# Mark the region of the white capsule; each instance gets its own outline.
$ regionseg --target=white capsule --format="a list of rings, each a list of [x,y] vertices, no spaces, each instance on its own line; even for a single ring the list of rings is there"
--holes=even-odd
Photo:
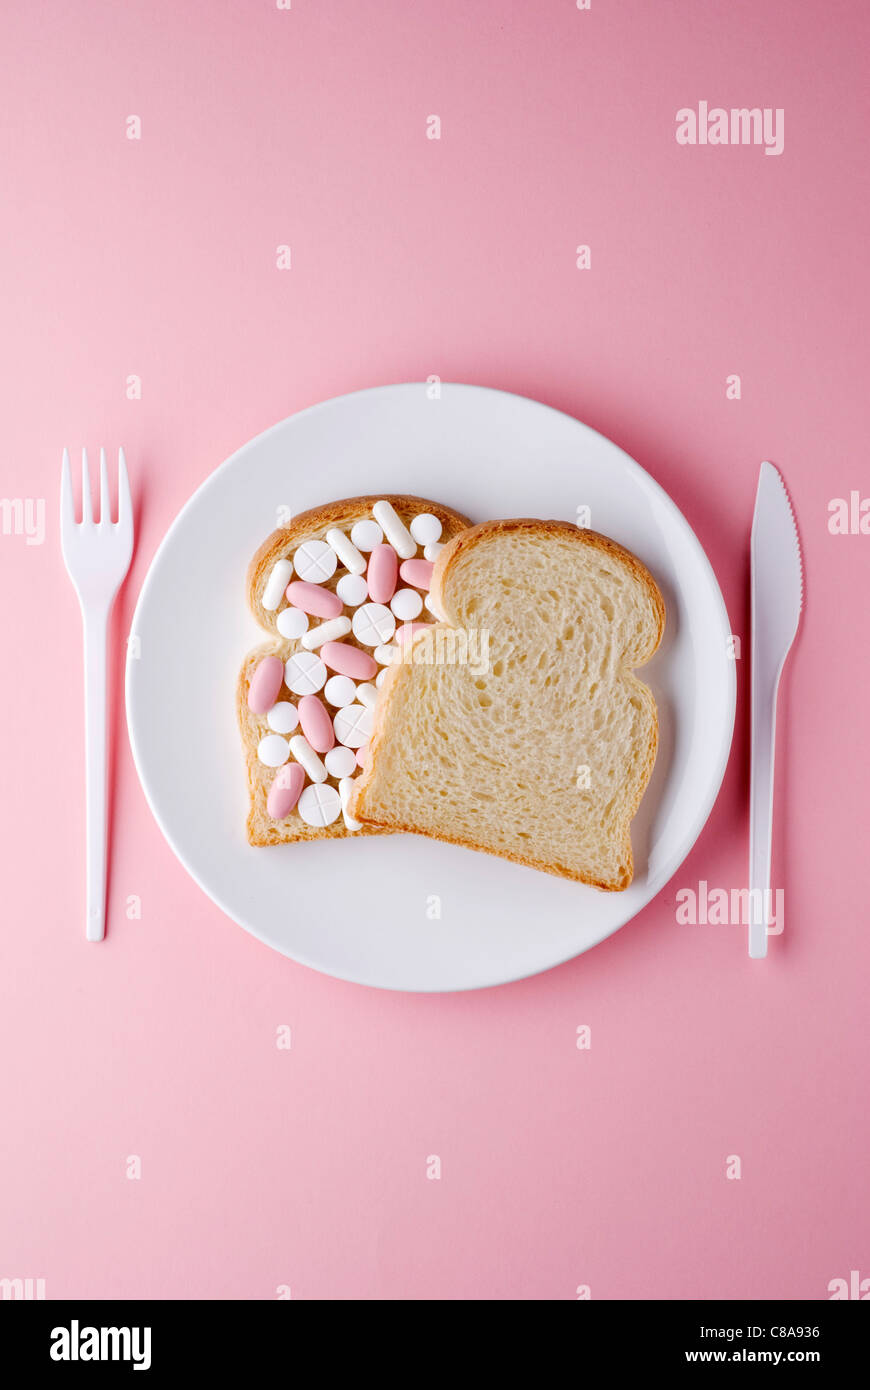
[[[326,534],[326,541],[335,552],[339,560],[352,575],[362,575],[366,567],[366,560],[359,550],[339,528],[331,528]]]
[[[442,533],[442,524],[436,516],[424,513],[415,517],[410,524],[410,533],[418,545],[426,546],[438,542]]]
[[[295,570],[300,579],[306,582],[321,583],[332,577],[337,566],[337,557],[334,550],[323,541],[315,540],[303,541],[296,551],[293,558]]]
[[[368,599],[368,586],[364,576],[355,574],[345,574],[337,581],[336,592],[344,604],[349,607],[357,607]]]
[[[356,696],[356,685],[350,678],[342,675],[334,675],[327,680],[323,689],[324,696],[328,703],[334,707],[341,708],[353,702]]]
[[[288,640],[297,640],[307,631],[309,624],[308,616],[300,609],[289,606],[278,614],[276,622],[279,633]]]
[[[377,646],[372,653],[378,665],[389,666],[395,658],[395,654],[400,650],[398,645],[394,642]]]
[[[408,588],[397,590],[390,603],[390,607],[395,617],[402,622],[412,620],[418,617],[423,607],[423,600],[421,594],[415,590]]]
[[[267,713],[267,722],[269,726],[275,733],[282,734],[290,733],[297,727],[299,720],[297,708],[291,701],[278,701]]]
[[[359,748],[370,740],[373,720],[371,711],[361,704],[354,703],[338,710],[333,720],[334,731],[339,742],[350,748]]]
[[[336,745],[325,754],[324,761],[328,774],[336,779],[351,777],[357,770],[356,756],[352,748],[342,745]]]
[[[339,639],[351,631],[351,620],[344,616],[326,621],[307,631],[301,639],[302,646],[308,651],[313,651],[327,642]]]
[[[258,744],[257,753],[259,761],[269,768],[276,768],[283,766],[287,761],[290,755],[290,749],[286,740],[275,732],[263,737]]]
[[[361,823],[356,820],[349,814],[348,807],[348,803],[354,778],[347,776],[339,780],[339,793],[344,823],[347,829],[354,831],[361,829]]]
[[[377,690],[374,684],[368,682],[359,684],[356,691],[356,697],[358,701],[370,709],[374,708],[377,700]]]
[[[376,502],[372,510],[376,521],[380,524],[387,539],[403,560],[415,557],[417,546],[411,534],[396,512],[391,503],[383,500]]]
[[[297,695],[314,694],[322,688],[327,678],[327,669],[325,664],[315,653],[302,650],[296,653],[288,659],[285,665],[285,682],[288,688]]]
[[[272,568],[262,594],[261,603],[263,608],[268,611],[277,610],[293,572],[293,565],[289,557],[277,561]]]
[[[427,544],[424,548],[424,557],[426,561],[434,562],[440,552],[445,546],[439,542]]]
[[[302,734],[298,734],[290,740],[289,748],[294,758],[301,766],[312,782],[320,783],[326,780],[327,771],[321,759]]]
[[[396,625],[395,618],[388,607],[376,603],[367,603],[358,608],[354,613],[352,623],[354,637],[364,646],[375,647],[388,643],[394,635]]]
[[[368,553],[383,541],[383,531],[376,521],[364,519],[354,524],[351,530],[351,541],[360,551]]]
[[[341,812],[341,800],[339,792],[331,785],[309,785],[303,791],[297,804],[297,811],[304,822],[312,827],[322,828],[334,822]]]

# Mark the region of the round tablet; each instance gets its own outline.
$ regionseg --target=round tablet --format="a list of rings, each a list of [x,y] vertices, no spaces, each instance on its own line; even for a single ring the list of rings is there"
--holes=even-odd
[[[338,779],[353,776],[356,771],[357,760],[353,750],[349,746],[337,745],[327,752],[324,758],[324,762],[329,775]]]
[[[310,540],[302,543],[295,552],[293,558],[295,572],[301,580],[310,583],[321,583],[332,577],[337,566],[337,557],[333,549],[324,541]]]
[[[384,667],[378,674],[375,680],[376,687],[380,688],[388,673],[388,668]]]
[[[358,550],[368,553],[383,540],[383,533],[379,524],[373,520],[365,519],[356,523],[351,529],[351,540]]]
[[[274,733],[263,737],[258,744],[257,752],[258,760],[268,767],[275,768],[283,766],[287,761],[290,755],[289,745],[285,739],[278,734]]]
[[[300,609],[290,606],[280,612],[276,620],[276,625],[280,634],[287,640],[297,640],[308,630],[309,622],[308,616]]]
[[[395,643],[380,645],[374,649],[373,655],[378,665],[387,666],[393,662],[394,655],[399,649]]]
[[[339,710],[334,717],[333,724],[336,737],[341,744],[353,749],[360,747],[370,739],[373,725],[372,711],[361,704],[354,703]]]
[[[324,663],[315,652],[303,651],[296,652],[285,664],[285,683],[292,692],[298,695],[315,694],[323,687],[327,677],[327,669]]]
[[[324,696],[328,703],[334,707],[341,708],[353,702],[356,695],[356,684],[348,677],[340,675],[330,676],[326,682],[323,690]]]
[[[341,812],[341,800],[337,789],[326,784],[309,784],[302,793],[297,804],[298,813],[306,824],[316,827],[323,827],[334,822]]]
[[[364,646],[375,647],[389,642],[395,631],[395,619],[389,608],[381,604],[367,603],[358,608],[354,614],[352,622],[353,636]]]
[[[296,729],[299,719],[297,708],[291,701],[279,701],[267,712],[267,722],[269,726],[275,733],[282,734],[290,733]]]
[[[434,562],[438,554],[444,547],[442,543],[438,542],[428,543],[424,548],[424,559],[429,562]]]
[[[390,608],[397,619],[403,622],[417,618],[423,609],[423,600],[421,594],[415,590],[408,588],[397,591],[390,603]]]
[[[336,587],[336,592],[343,603],[349,607],[356,607],[365,602],[368,596],[368,589],[365,576],[347,573],[338,580]]]
[[[418,544],[425,546],[439,541],[442,531],[442,524],[436,516],[424,513],[415,517],[410,524],[411,535]]]

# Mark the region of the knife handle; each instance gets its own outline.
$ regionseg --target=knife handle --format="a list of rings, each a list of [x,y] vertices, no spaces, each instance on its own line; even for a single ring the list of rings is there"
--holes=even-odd
[[[777,693],[782,667],[764,677],[758,678],[753,662],[751,696],[750,838],[749,867],[749,925],[748,942],[750,958],[761,959],[767,956],[767,919],[770,900],[772,827]]]

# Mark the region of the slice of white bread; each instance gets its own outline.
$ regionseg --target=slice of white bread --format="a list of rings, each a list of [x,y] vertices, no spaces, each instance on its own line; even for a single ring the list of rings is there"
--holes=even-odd
[[[250,845],[261,846],[355,834],[385,833],[377,827],[363,826],[353,833],[346,828],[343,815],[322,828],[308,825],[295,809],[280,821],[270,817],[267,807],[268,795],[277,770],[260,762],[257,750],[262,738],[271,733],[266,714],[256,714],[248,706],[248,692],[253,674],[265,656],[278,656],[283,663],[302,648],[300,641],[283,638],[277,627],[279,617],[289,605],[283,595],[276,609],[266,609],[262,603],[265,587],[277,562],[291,559],[303,540],[323,541],[330,528],[338,528],[349,534],[355,522],[372,518],[372,506],[380,500],[388,500],[406,526],[422,512],[436,516],[442,525],[442,541],[447,542],[470,524],[466,517],[437,503],[419,497],[380,495],[341,500],[298,514],[285,526],[273,532],[254,555],[248,570],[246,585],[248,604],[258,623],[269,635],[269,641],[247,654],[239,676],[236,697],[238,722],[241,731],[250,797],[246,834]],[[335,572],[321,587],[335,592],[338,581],[348,571],[339,563]],[[282,685],[277,701],[297,704],[298,697]],[[350,632],[342,640],[353,646],[361,646]],[[329,776],[327,783],[336,788],[339,780]],[[312,616],[312,627],[322,620]],[[344,612],[350,617],[353,610],[345,606]]]
[[[633,878],[633,860],[629,828],[651,774],[657,749],[658,723],[654,695],[631,671],[654,655],[664,628],[665,606],[653,578],[633,554],[606,537],[564,522],[523,519],[484,523],[466,530],[439,553],[429,594],[445,621],[415,635],[401,663],[390,667],[378,702],[368,764],[350,794],[350,813],[366,825],[415,832],[481,850],[608,890],[624,890]],[[481,655],[488,635],[487,670]]]

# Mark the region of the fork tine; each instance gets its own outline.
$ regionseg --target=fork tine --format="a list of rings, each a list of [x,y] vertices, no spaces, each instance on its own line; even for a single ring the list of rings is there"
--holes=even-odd
[[[93,512],[87,451],[84,446],[82,452],[82,525],[93,524]]]
[[[63,449],[60,500],[61,523],[65,524],[75,521],[72,488],[70,459],[68,449]]]
[[[120,446],[119,451],[118,478],[118,524],[130,525],[132,521],[132,503],[124,449]]]
[[[111,524],[111,507],[105,447],[100,447],[100,526]]]

